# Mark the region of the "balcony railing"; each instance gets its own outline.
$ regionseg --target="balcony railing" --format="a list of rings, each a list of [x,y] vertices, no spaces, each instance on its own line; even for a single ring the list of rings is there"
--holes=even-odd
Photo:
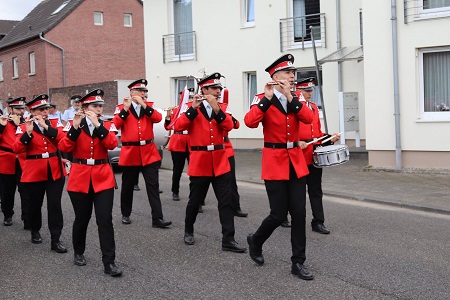
[[[319,14],[312,14],[290,18],[280,19],[280,50],[283,52],[289,49],[303,49],[312,47],[311,38],[310,34],[312,29],[316,47],[325,47],[326,38],[326,31],[325,16],[324,12]]]
[[[173,34],[163,35],[162,41],[163,45],[163,63],[178,61],[189,60],[196,60],[196,35],[195,30],[191,32],[177,33]]]

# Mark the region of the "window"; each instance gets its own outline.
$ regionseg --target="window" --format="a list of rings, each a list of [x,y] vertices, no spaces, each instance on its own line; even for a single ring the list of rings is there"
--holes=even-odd
[[[132,27],[132,14],[125,13],[124,16],[124,27]]]
[[[15,57],[12,59],[13,67],[13,79],[18,78],[19,74],[18,73],[18,59],[19,58]]]
[[[52,14],[53,15],[54,15],[60,12],[70,1],[71,0],[67,1],[66,1],[61,4]]]
[[[194,46],[193,43],[192,35],[190,34],[193,30],[192,17],[192,4],[191,0],[174,0],[173,12],[175,43],[175,55],[181,55],[192,54],[194,50],[193,49]]]
[[[241,0],[242,22],[242,26],[245,27],[253,27],[255,24],[255,19],[254,0]]]
[[[424,10],[429,9],[448,8],[450,8],[450,0],[423,0],[423,8]]]
[[[440,119],[450,120],[450,47],[444,48],[433,48],[421,49],[419,52],[419,76],[420,80],[419,85],[421,103],[420,104],[422,117],[427,120]]]
[[[103,13],[101,12],[94,12],[94,24],[97,25],[103,25]]]
[[[247,98],[248,108],[250,107],[255,95],[257,94],[257,79],[256,72],[247,72],[249,73],[244,73],[246,82],[245,83],[246,93],[245,97]]]
[[[0,61],[0,81],[3,81],[3,63],[4,62]]]
[[[35,75],[36,72],[35,67],[35,54],[36,53],[33,52],[29,53],[29,75]]]
[[[437,18],[450,15],[450,0],[417,0],[416,5],[418,8],[418,15],[413,16],[418,20],[422,19]]]
[[[174,81],[174,97],[172,98],[171,105],[176,106],[179,104],[180,98],[180,94],[186,86],[187,84],[187,88],[195,88],[195,84],[194,79],[187,79],[184,77],[180,78],[175,78]]]

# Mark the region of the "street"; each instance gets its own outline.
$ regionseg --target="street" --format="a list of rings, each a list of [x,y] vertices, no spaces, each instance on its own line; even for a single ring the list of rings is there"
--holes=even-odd
[[[174,221],[170,229],[151,228],[150,208],[146,197],[143,178],[140,178],[141,191],[135,193],[131,226],[120,223],[120,189],[115,192],[114,220],[117,253],[116,264],[125,272],[121,278],[113,278],[103,273],[97,230],[94,215],[89,226],[86,254],[87,266],[80,267],[73,264],[73,251],[71,243],[71,230],[73,219],[73,211],[67,192],[63,193],[64,226],[62,240],[69,249],[68,254],[56,254],[50,250],[50,238],[46,222],[46,205],[43,209],[43,244],[37,245],[30,243],[30,233],[22,228],[18,195],[12,227],[0,226],[0,299],[254,299],[448,299],[450,292],[450,244],[449,240],[450,216],[371,203],[328,197],[324,199],[326,224],[332,233],[327,236],[312,232],[310,228],[311,212],[307,204],[307,259],[305,263],[315,275],[315,280],[309,282],[301,280],[290,274],[290,229],[278,228],[264,246],[265,266],[257,267],[246,254],[239,254],[221,251],[221,232],[217,209],[217,202],[210,187],[203,214],[199,214],[195,227],[196,245],[188,246],[183,243],[184,215],[188,192],[188,177],[183,173],[179,202],[172,201],[170,187],[172,171],[160,170],[161,197],[165,219]],[[269,211],[264,185],[238,181],[242,209],[250,213],[248,218],[235,218],[236,241],[247,247],[246,235],[255,231]],[[115,172],[120,187],[121,173]]]

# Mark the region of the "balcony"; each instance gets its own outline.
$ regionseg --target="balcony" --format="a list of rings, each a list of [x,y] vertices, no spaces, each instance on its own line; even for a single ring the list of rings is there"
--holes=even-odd
[[[180,62],[186,60],[196,60],[196,35],[195,30],[191,32],[177,33],[173,34],[163,35],[162,41],[163,43],[163,63],[174,62]]]
[[[319,14],[312,14],[290,18],[280,19],[280,48],[281,52],[293,49],[303,49],[312,47],[311,36],[311,29],[314,37],[316,47],[326,47],[326,31],[325,16],[324,12]]]

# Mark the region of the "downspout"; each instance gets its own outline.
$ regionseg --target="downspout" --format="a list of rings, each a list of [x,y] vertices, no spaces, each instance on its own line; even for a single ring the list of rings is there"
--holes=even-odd
[[[336,0],[336,42],[337,50],[341,50],[341,29],[340,10],[340,0]],[[338,71],[337,69],[338,75],[338,92],[342,92],[342,63],[340,60],[338,63]]]
[[[398,58],[398,48],[397,29],[396,6],[396,0],[391,0],[391,10],[392,32],[392,40],[393,62],[394,100],[395,131],[396,143],[395,153],[396,161],[396,168],[401,170],[402,166],[402,155],[401,142],[400,123],[399,91]]]
[[[65,52],[64,48],[63,48],[52,42],[48,40],[43,37],[42,32],[39,35],[40,39],[61,50],[62,52],[62,71],[63,83],[63,87],[66,87],[66,78],[65,61]]]

